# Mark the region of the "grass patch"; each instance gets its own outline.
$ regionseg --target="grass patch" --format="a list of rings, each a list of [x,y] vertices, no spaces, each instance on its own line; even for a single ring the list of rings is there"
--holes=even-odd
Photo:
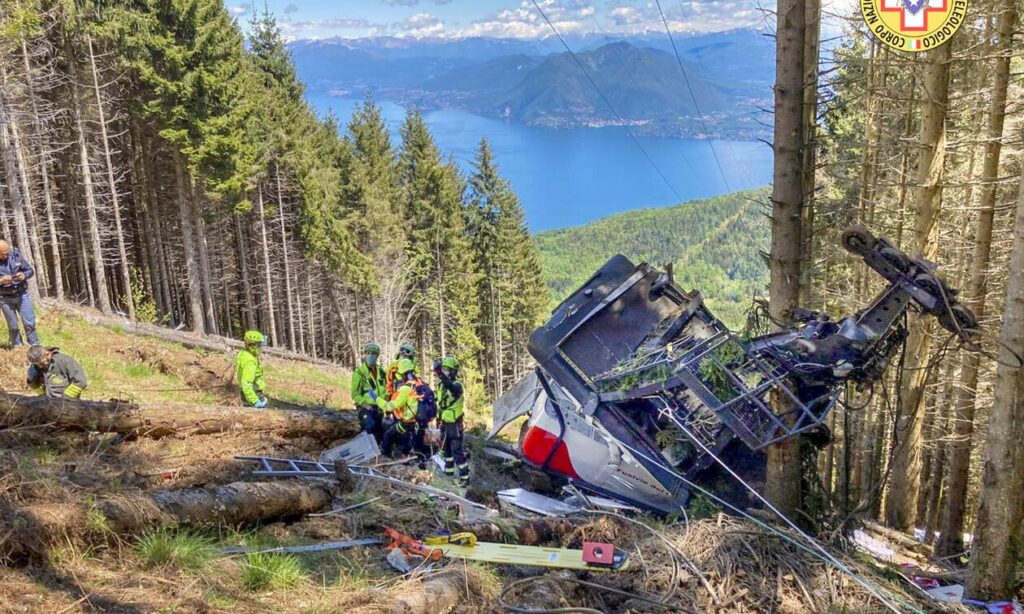
[[[241,578],[242,585],[246,590],[253,591],[268,589],[275,590],[292,588],[299,584],[305,577],[302,565],[297,557],[288,554],[268,553],[253,553],[245,557]]]
[[[189,532],[172,533],[164,529],[159,529],[143,536],[136,545],[136,550],[142,557],[148,567],[170,565],[189,572],[197,572],[217,556],[210,540],[200,535]]]
[[[103,534],[111,532],[108,520],[100,509],[96,506],[94,501],[89,501],[89,508],[86,513],[86,526],[90,532],[98,534]]]
[[[36,463],[43,465],[54,463],[58,456],[58,452],[52,448],[46,446],[33,449],[32,456]]]
[[[232,609],[238,601],[232,597],[218,593],[212,589],[209,589],[204,595],[204,600],[210,607],[218,609],[227,610]]]
[[[143,363],[128,363],[125,367],[124,371],[126,376],[133,379],[138,379],[153,376],[155,373],[154,369],[148,365]]]

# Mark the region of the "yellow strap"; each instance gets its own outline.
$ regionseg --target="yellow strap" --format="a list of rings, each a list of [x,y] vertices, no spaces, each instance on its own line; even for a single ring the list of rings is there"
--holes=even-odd
[[[67,386],[64,392],[65,395],[71,398],[78,399],[82,393],[84,389],[74,384],[70,384],[72,385]]]
[[[462,532],[450,535],[430,536],[424,539],[424,544],[433,545],[460,544],[469,547],[477,545],[477,536],[469,532]]]

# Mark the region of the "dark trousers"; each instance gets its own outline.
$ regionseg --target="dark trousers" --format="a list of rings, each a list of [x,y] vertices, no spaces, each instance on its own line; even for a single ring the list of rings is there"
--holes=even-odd
[[[383,420],[383,413],[380,408],[373,406],[363,406],[358,411],[358,415],[363,431],[369,433],[376,439],[378,443],[381,443],[384,435]]]
[[[400,422],[395,422],[384,432],[382,440],[382,453],[387,456],[392,456],[396,446],[400,453],[405,454],[409,452],[412,446],[412,440],[415,429],[415,425],[406,425]]]
[[[453,423],[443,423],[442,428],[442,433],[444,440],[444,447],[445,475],[454,476],[457,469],[459,480],[466,480],[469,476],[469,467],[464,448],[464,429],[463,422],[461,419]]]
[[[38,345],[39,341],[36,331],[35,317],[31,298],[29,292],[25,291],[19,294],[11,296],[6,295],[0,296],[0,309],[3,313],[9,332],[10,345],[16,347],[23,344],[18,322],[19,316],[25,329],[25,336],[29,345]]]

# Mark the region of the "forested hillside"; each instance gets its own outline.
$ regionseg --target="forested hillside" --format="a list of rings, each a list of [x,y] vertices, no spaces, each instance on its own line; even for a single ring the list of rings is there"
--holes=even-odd
[[[515,192],[500,176],[486,141],[480,143],[474,172],[465,177],[434,143],[419,113],[408,114],[398,144],[393,144],[378,109],[369,102],[344,126],[318,119],[309,105],[273,16],[256,16],[248,41],[220,0],[84,4],[37,0],[9,0],[0,8],[0,157],[0,230],[37,268],[31,288],[44,296],[77,301],[146,321],[236,337],[249,327],[264,330],[272,345],[348,363],[373,339],[390,354],[402,341],[411,341],[430,359],[453,353],[467,364],[469,377],[496,393],[527,368],[523,342],[546,301],[537,260]]]
[[[908,253],[934,261],[962,301],[981,320],[982,330],[963,343],[929,317],[911,316],[899,330],[906,337],[886,377],[831,414],[830,425],[836,441],[817,456],[793,440],[769,448],[766,493],[772,503],[791,517],[818,504],[844,523],[853,518],[879,519],[898,531],[922,530],[925,542],[934,544],[935,560],[963,564],[970,553],[970,573],[965,578],[966,596],[1002,600],[1018,594],[1024,510],[1024,435],[1022,283],[1019,264],[1024,258],[1024,186],[1021,182],[1021,110],[1019,1],[989,0],[971,3],[966,21],[953,39],[920,54],[894,51],[879,41],[855,15],[833,53],[819,59],[821,6],[799,0],[778,1],[777,51],[770,310],[775,320],[788,320],[797,304],[844,314],[863,309],[884,286],[879,277],[838,249],[840,231],[854,223],[870,227]],[[969,552],[964,533],[974,533]]]
[[[685,290],[700,289],[712,311],[735,329],[743,324],[745,312],[755,294],[763,296],[767,282],[767,268],[763,257],[768,245],[769,227],[763,222],[768,190],[759,189],[685,203],[671,207],[637,210],[611,216],[586,225],[540,233],[537,240],[553,306],[589,278],[598,267],[614,254],[621,253],[637,263],[644,261],[659,267],[674,262],[676,279]]]

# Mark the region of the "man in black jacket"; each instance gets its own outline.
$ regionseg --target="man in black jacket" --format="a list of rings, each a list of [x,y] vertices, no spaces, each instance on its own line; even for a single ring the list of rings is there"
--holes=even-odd
[[[29,345],[37,345],[39,341],[36,331],[32,301],[28,289],[28,280],[34,276],[34,270],[17,249],[10,246],[6,241],[0,240],[0,308],[3,312],[9,331],[10,345],[16,347],[23,345],[18,320],[19,316],[25,329],[25,336]]]

